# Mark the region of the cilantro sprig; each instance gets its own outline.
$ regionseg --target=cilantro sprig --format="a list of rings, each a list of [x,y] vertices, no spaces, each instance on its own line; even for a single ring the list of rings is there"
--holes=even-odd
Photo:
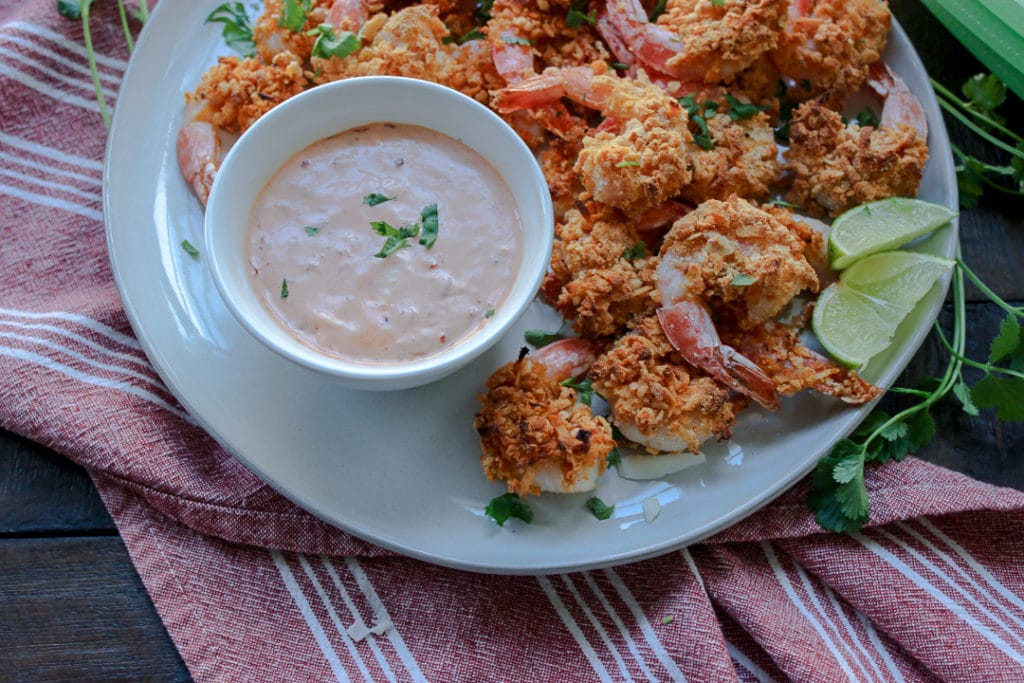
[[[221,23],[222,36],[228,46],[244,57],[253,57],[256,53],[252,24],[243,2],[237,1],[235,2],[225,2],[214,9],[207,17],[204,23]]]
[[[960,164],[956,167],[961,207],[968,208],[976,206],[986,188],[1017,196],[1024,196],[1024,137],[1008,128],[1005,119],[997,110],[1006,100],[1007,88],[994,74],[977,74],[960,86],[963,99],[933,79],[931,81],[942,109],[974,133],[997,148],[1009,162],[1005,164],[993,164],[977,158],[952,145],[952,149]]]
[[[893,387],[889,392],[906,395],[912,399],[911,405],[891,415],[880,409],[874,410],[850,436],[838,442],[818,464],[812,477],[808,503],[822,527],[835,531],[855,531],[868,521],[870,506],[864,477],[866,467],[873,462],[901,461],[907,454],[916,452],[930,443],[937,429],[930,408],[951,394],[959,401],[965,413],[975,417],[982,408],[996,408],[999,420],[1024,422],[1024,309],[1010,305],[988,288],[958,256],[952,279],[953,321],[951,336],[947,337],[937,322],[934,327],[940,342],[950,356],[942,377],[926,379],[920,388]],[[991,344],[987,360],[983,362],[969,358],[965,355],[968,323],[966,311],[965,277],[1007,314]],[[971,386],[963,374],[964,366],[981,371],[984,376]]]

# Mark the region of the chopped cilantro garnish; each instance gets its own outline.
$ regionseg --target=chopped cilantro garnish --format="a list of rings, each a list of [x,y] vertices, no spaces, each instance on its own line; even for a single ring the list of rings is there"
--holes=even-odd
[[[758,113],[769,109],[768,105],[760,105],[743,102],[732,96],[726,93],[723,96],[729,106],[727,113],[732,120],[736,121],[748,119],[754,116]]]
[[[722,0],[711,0],[711,2],[712,6],[717,7],[723,7],[726,1]]]
[[[455,39],[455,43],[459,45],[475,40],[486,38],[486,35],[477,29],[472,29],[461,36]]]
[[[593,394],[592,381],[589,379],[570,378],[559,383],[563,386],[576,390],[579,394],[579,398],[581,403],[587,406],[591,406]]]
[[[754,284],[758,279],[754,277],[743,273],[737,273],[730,283],[731,286],[740,287],[745,287]]]
[[[862,127],[868,127],[868,126],[877,128],[879,124],[879,117],[869,108],[866,107],[857,113],[855,118],[858,124]]]
[[[588,24],[592,26],[596,24],[596,9],[591,9],[589,13],[586,11],[588,0],[573,0],[568,11],[566,18],[566,25],[570,28],[578,28],[584,23]]]
[[[621,455],[617,447],[613,447],[612,449],[606,457],[606,461],[609,466],[618,466],[621,462]]]
[[[707,150],[711,150],[714,145],[706,122],[703,116],[699,115],[693,115],[690,120],[697,125],[699,132],[693,135],[693,142],[698,145],[701,149]]]
[[[633,167],[637,167],[641,166],[641,162],[636,160],[627,160],[625,161],[621,161],[615,164],[615,168]]]
[[[285,277],[282,281],[280,292],[280,298],[285,299],[289,297],[289,292],[287,280]]]
[[[655,6],[652,10],[649,16],[650,23],[656,22],[658,18],[665,10],[667,6],[667,0],[658,0]]]
[[[609,67],[615,70],[623,71],[629,69],[629,65],[621,62],[609,62]]]
[[[778,198],[775,198],[767,202],[771,205],[785,208],[794,209],[800,208],[796,205],[788,202],[784,200]]]
[[[308,225],[304,227],[304,231],[310,236],[315,236],[321,232],[321,228],[319,227]]]
[[[674,616],[669,615],[662,618],[662,624],[667,626],[674,622]]]
[[[408,225],[395,228],[385,221],[371,221],[370,226],[378,234],[386,237],[385,242],[380,251],[373,255],[378,258],[384,258],[401,249],[409,246],[408,239],[414,237],[419,233],[420,227],[418,224]]]
[[[362,203],[368,206],[376,206],[378,205],[394,199],[394,197],[390,197],[380,193],[370,193],[362,198]]]
[[[473,15],[474,23],[478,25],[486,24],[491,19],[491,13],[494,0],[480,0],[476,4]]]
[[[181,245],[182,249],[190,256],[194,258],[198,258],[200,254],[197,248],[193,245],[186,239],[181,241]]]
[[[691,116],[699,114],[701,108],[693,95],[687,95],[683,97],[677,98],[680,104],[687,112]]]
[[[593,496],[586,501],[586,506],[595,517],[600,520],[605,520],[611,517],[614,511],[614,505],[610,506],[603,502],[599,497]]]
[[[429,249],[433,246],[437,239],[439,226],[437,204],[431,204],[424,207],[421,212],[422,230],[419,241],[419,244]]]
[[[207,16],[205,23],[222,23],[222,36],[229,47],[245,57],[252,57],[256,54],[252,25],[242,2],[226,2],[218,6]]]
[[[278,19],[278,27],[286,28],[291,32],[296,33],[300,31],[306,22],[307,14],[311,9],[311,0],[284,0],[282,6]]]
[[[332,27],[327,24],[322,24],[306,34],[318,36],[311,51],[311,56],[322,58],[344,58],[358,50],[361,45],[361,38],[357,35],[347,31],[335,34]]]
[[[529,329],[524,332],[524,338],[527,343],[537,348],[541,348],[564,338],[564,335],[558,331],[552,332],[548,332],[544,330],[536,329]]]
[[[495,309],[490,309],[488,310],[487,310],[484,316],[487,319],[492,318],[495,313]]]
[[[514,45],[531,46],[535,43],[529,39],[516,36],[503,35],[500,39],[503,43]]]
[[[485,515],[493,519],[500,527],[509,519],[514,517],[528,523],[533,521],[533,510],[522,502],[515,493],[506,493],[491,500],[486,506],[484,510]]]
[[[641,240],[636,242],[633,246],[623,251],[622,257],[628,260],[632,260],[645,257],[647,250],[647,244]]]

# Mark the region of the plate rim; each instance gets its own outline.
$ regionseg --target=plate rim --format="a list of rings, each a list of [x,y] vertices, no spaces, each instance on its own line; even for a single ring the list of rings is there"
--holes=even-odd
[[[632,550],[558,565],[541,562],[509,566],[455,559],[419,548],[414,548],[387,536],[370,534],[318,509],[302,496],[254,464],[252,460],[227,443],[228,439],[195,409],[164,363],[159,361],[164,356],[150,337],[125,283],[121,264],[118,260],[109,179],[115,164],[116,138],[123,107],[115,107],[104,153],[102,194],[105,232],[109,260],[118,292],[130,325],[144,352],[167,389],[185,409],[190,417],[222,447],[250,471],[280,494],[313,516],[358,538],[383,547],[405,556],[452,568],[482,573],[531,575],[555,572],[588,570],[644,560],[677,550],[705,539],[745,519],[783,494],[813,469],[825,450],[775,480],[773,486],[677,538],[669,537],[657,543],[642,544]],[[933,92],[918,93],[927,112],[932,135],[939,134],[942,145],[929,144],[930,156],[948,170],[954,166],[947,130]],[[148,36],[176,4],[183,4],[185,0],[165,0],[158,4],[142,32],[124,74],[119,98],[124,96],[125,86],[134,83],[144,49],[151,43]],[[905,362],[892,362],[883,384],[887,387],[911,361],[930,333],[931,323],[919,325],[899,355],[906,356]],[[905,56],[921,74],[928,74],[916,50],[894,16],[889,45],[896,39],[906,46]],[[832,443],[848,435],[866,416],[876,402],[851,410],[843,430],[837,433]],[[944,304],[951,279],[948,275],[924,316],[929,321],[936,319]],[[947,172],[944,189],[952,209],[957,210],[958,192],[954,175]],[[955,251],[959,241],[959,223],[955,217],[949,227],[949,240]],[[933,154],[937,147],[944,151],[944,160]]]

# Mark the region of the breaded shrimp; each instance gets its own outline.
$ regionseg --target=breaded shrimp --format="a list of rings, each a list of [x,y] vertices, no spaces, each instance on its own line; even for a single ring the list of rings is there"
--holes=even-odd
[[[815,272],[804,256],[805,242],[786,225],[770,214],[737,197],[725,201],[708,200],[678,221],[666,236],[660,252],[656,273],[657,288],[662,304],[656,314],[670,342],[687,360],[730,388],[754,399],[771,410],[778,407],[776,384],[752,362],[720,339],[712,314],[727,324],[749,329],[775,317],[803,290],[817,291],[819,283]]]
[[[648,316],[637,323],[635,328],[618,339],[612,347],[598,358],[591,367],[590,375],[595,391],[607,401],[611,410],[611,420],[625,437],[647,448],[649,452],[699,452],[702,443],[713,437],[720,440],[730,438],[736,412],[744,403],[743,399],[730,400],[728,389],[687,364],[665,336],[657,319]]]
[[[772,321],[768,321],[750,330],[740,331],[723,330],[723,339],[756,364],[770,376],[777,386],[780,394],[789,395],[809,389],[839,398],[847,403],[860,404],[873,400],[882,394],[882,389],[865,381],[853,370],[845,368],[804,346],[794,328]]]
[[[779,45],[769,55],[780,75],[802,99],[827,93],[833,108],[840,107],[846,96],[858,91],[868,77],[870,65],[879,60],[886,43],[892,17],[884,0],[791,0],[788,20],[779,40]]]
[[[186,95],[186,108],[193,108],[195,120],[207,122],[219,129],[234,133],[243,132],[259,118],[275,106],[304,90],[308,84],[300,58],[287,51],[276,54],[268,65],[255,58],[220,57],[217,64],[207,70],[195,91]]]
[[[556,240],[552,254],[552,268],[545,289],[552,303],[566,319],[571,320],[577,332],[586,337],[601,337],[621,333],[633,317],[653,311],[652,269],[648,266],[648,253],[634,254],[641,239],[632,221],[625,221],[621,214],[596,202],[581,203],[565,214],[564,218],[556,227]]]
[[[524,348],[519,359],[503,366],[489,378],[487,393],[480,397],[482,408],[475,418],[474,426],[480,437],[482,453],[481,462],[484,471],[489,480],[506,482],[509,491],[520,495],[539,494],[542,490],[568,493],[592,489],[607,466],[606,458],[615,445],[609,423],[603,418],[592,414],[589,407],[579,402],[576,390],[559,384],[593,360],[593,351],[589,344],[580,340],[565,340],[529,356]]]
[[[328,17],[333,5],[338,3],[334,0],[311,0],[309,9],[305,11],[304,22],[295,32],[284,25],[285,9],[285,0],[265,0],[264,10],[253,25],[253,36],[258,57],[265,63],[271,63],[276,55],[282,52],[290,52],[307,64],[313,47],[317,39],[317,35],[310,35],[310,31],[325,23],[331,23]]]
[[[575,67],[546,72],[502,89],[496,95],[494,104],[498,111],[503,113],[546,106],[564,96],[586,107],[595,109],[608,117],[593,134],[585,137],[575,168],[585,188],[596,200],[634,215],[651,208],[675,196],[691,179],[689,165],[682,151],[691,140],[686,113],[677,101],[641,75],[638,79],[620,78],[606,73],[606,65],[595,63],[594,67]]]
[[[389,16],[381,13],[369,17],[361,29],[363,46],[346,57],[313,57],[311,61],[317,83],[369,75],[389,75],[411,77],[446,85],[482,102],[489,100],[489,90],[499,88],[502,82],[494,67],[487,42],[482,40],[469,41],[461,45],[446,42],[450,32],[437,15],[437,8],[430,5],[417,5],[402,9]]]
[[[725,199],[734,194],[748,199],[767,198],[771,193],[771,185],[777,181],[781,170],[774,130],[769,115],[763,112],[744,119],[736,120],[726,114],[724,105],[718,112],[705,118],[711,145],[711,149],[702,149],[695,145],[690,147],[688,154],[693,170],[692,180],[682,190],[679,196],[695,204],[708,199]]]
[[[776,45],[786,17],[787,0],[725,0],[719,3],[708,0],[668,0],[665,12],[652,25],[640,0],[608,0],[606,4],[607,25],[617,34],[618,40],[644,67],[686,82],[707,83],[730,82],[739,73]]]
[[[786,199],[813,215],[829,214],[835,216],[854,206],[892,196],[916,196],[928,155],[925,139],[911,125],[862,127],[855,122],[844,125],[840,115],[813,100],[800,106],[794,113],[790,129],[790,150],[784,155],[793,173],[793,183]]]

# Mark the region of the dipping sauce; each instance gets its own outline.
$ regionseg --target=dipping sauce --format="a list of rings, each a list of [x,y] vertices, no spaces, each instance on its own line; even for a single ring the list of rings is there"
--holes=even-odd
[[[521,226],[513,195],[496,170],[473,149],[438,132],[414,125],[377,123],[345,131],[317,142],[294,156],[270,179],[257,198],[249,223],[250,282],[267,310],[296,338],[323,353],[363,363],[390,363],[417,360],[441,352],[485,325],[509,293],[520,264],[522,245]],[[430,241],[431,206],[436,205],[436,239],[429,248],[420,242]]]

